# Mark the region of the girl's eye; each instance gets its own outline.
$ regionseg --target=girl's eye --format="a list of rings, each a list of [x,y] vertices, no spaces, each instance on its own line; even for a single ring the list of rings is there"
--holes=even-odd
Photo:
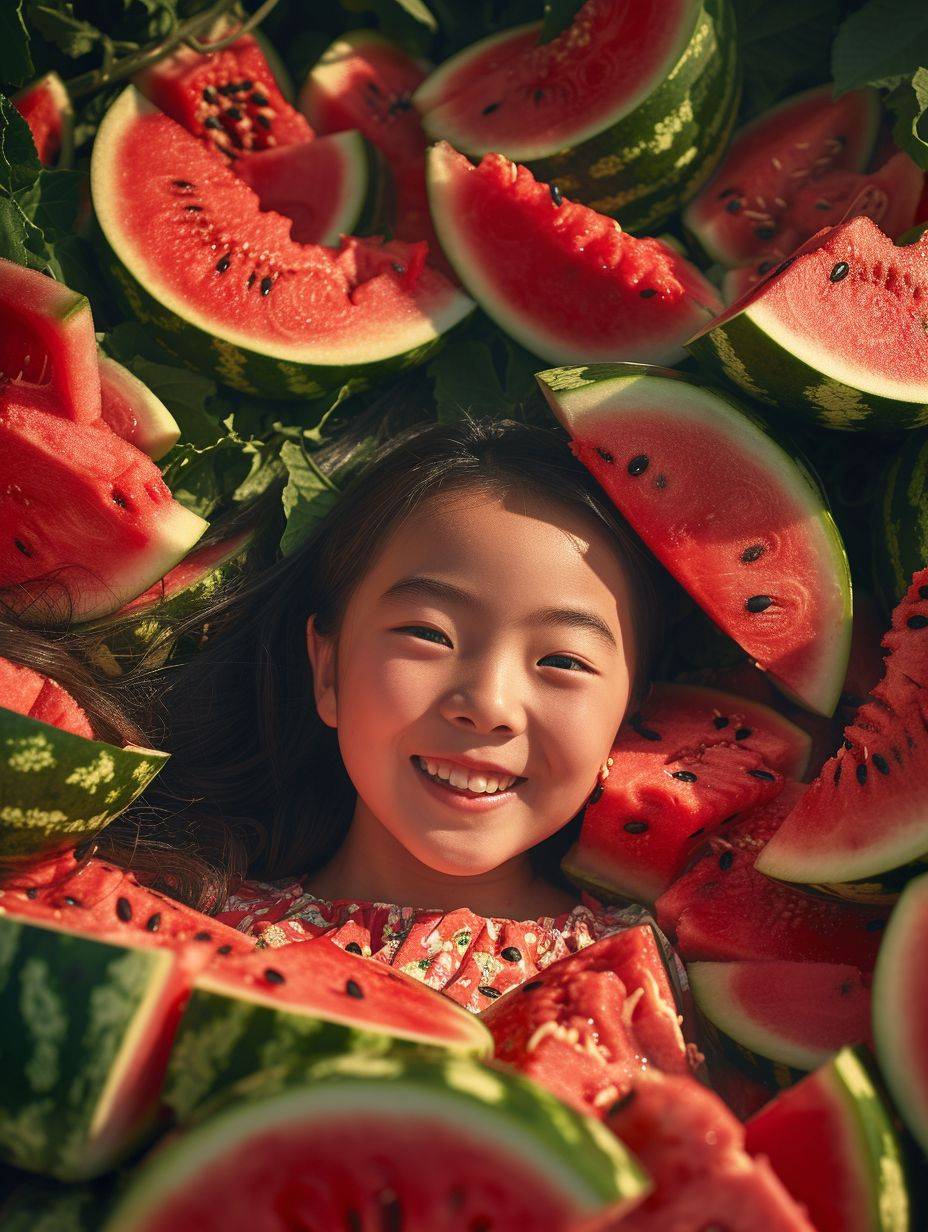
[[[409,626],[400,628],[396,632],[416,634],[425,634],[448,640],[445,634],[438,630],[422,626]],[[576,664],[578,669],[585,672],[592,671],[582,661],[572,656],[560,654],[554,654],[544,657],[548,659],[559,659],[571,664]],[[568,668],[572,671],[577,669]]]

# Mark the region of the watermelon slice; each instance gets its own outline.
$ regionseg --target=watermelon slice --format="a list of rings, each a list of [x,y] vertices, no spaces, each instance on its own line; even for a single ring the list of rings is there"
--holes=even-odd
[[[477,168],[443,141],[429,150],[427,178],[432,217],[445,253],[463,283],[488,314],[524,347],[552,362],[587,362],[616,357],[643,362],[673,363],[680,358],[687,333],[721,309],[716,291],[688,261],[662,241],[626,236],[615,221],[566,200],[556,187],[536,182],[529,171],[496,154],[487,155]],[[529,252],[533,258],[531,271],[526,258]]]
[[[162,1098],[180,1120],[185,1119],[210,1096],[237,1079],[272,1065],[309,1060],[316,1056],[362,1049],[369,1055],[391,1051],[401,1042],[414,1046],[439,1046],[461,1054],[483,1058],[491,1054],[494,1041],[479,1019],[429,987],[381,963],[355,956],[324,937],[239,957],[208,970],[196,980],[172,1050]]]
[[[567,875],[601,895],[626,897],[636,901],[653,901],[669,884],[705,835],[741,809],[752,807],[778,793],[782,784],[779,770],[791,775],[802,771],[809,748],[807,735],[767,706],[715,690],[692,686],[658,683],[653,685],[645,706],[624,724],[611,751],[613,765],[601,793],[596,793],[586,807],[579,842],[567,853],[562,866]]]
[[[756,868],[765,875],[842,897],[878,903],[892,903],[903,885],[928,863],[923,784],[928,770],[928,695],[923,686],[928,682],[928,572],[928,568],[914,575],[910,589],[893,614],[893,626],[882,642],[888,654],[885,676],[845,730],[844,744],[827,764],[758,858]]]
[[[341,236],[369,229],[369,207],[375,197],[379,175],[376,153],[360,132],[346,132],[262,151],[242,161],[237,173],[257,195],[262,211],[275,211],[291,220],[290,237],[295,243],[337,246]]]
[[[818,1232],[909,1232],[910,1206],[906,1188],[900,1145],[889,1108],[872,1076],[866,1053],[861,1049],[843,1049],[821,1068],[781,1094],[746,1123],[745,1146],[752,1156],[765,1158],[792,1197],[805,1207]]]
[[[871,505],[871,571],[883,611],[888,615],[905,595],[913,573],[928,565],[923,511],[928,509],[928,443],[923,432],[907,435],[900,449],[894,449],[888,460]]]
[[[628,1092],[637,1076],[650,1066],[672,1073],[688,1073],[685,1047],[666,970],[651,927],[642,925],[608,936],[553,964],[491,1005],[480,1017],[495,1040],[495,1058],[533,1079],[579,1111],[601,1116],[604,1110]]]
[[[924,977],[926,924],[928,917],[928,874],[911,882],[902,895],[892,915],[876,967],[873,992],[873,1030],[879,1064],[899,1111],[924,1152],[928,1155],[928,1057],[924,1046],[928,1035],[928,996]]]
[[[767,278],[687,343],[692,355],[756,399],[827,428],[847,431],[912,429],[928,424],[928,338],[923,325],[923,300],[928,291],[928,247],[918,244],[896,247],[869,218],[859,217],[811,238]],[[880,330],[860,329],[860,321],[880,320]]]
[[[736,134],[713,178],[683,212],[683,224],[713,260],[732,267],[763,260],[766,250],[776,245],[782,260],[797,244],[824,226],[842,221],[841,216],[829,217],[814,207],[827,196],[814,196],[819,181],[837,172],[862,172],[876,143],[880,116],[879,96],[872,90],[850,91],[833,100],[830,83],[792,96],[749,123]],[[800,217],[820,215],[821,220],[797,239],[798,220],[793,216],[798,196]]]
[[[46,74],[11,98],[14,105],[26,121],[32,135],[40,163],[47,167],[69,167],[73,156],[73,110],[67,89],[58,74],[53,71]]]
[[[98,420],[101,412],[100,380],[97,368],[97,351],[92,314],[88,300],[44,274],[0,257],[0,381],[38,387],[49,396],[49,410],[83,425]]]
[[[140,380],[118,362],[100,353],[99,360],[103,421],[118,436],[157,461],[170,450],[180,437],[180,429],[176,421],[158,397]]]
[[[87,716],[70,694],[57,682],[38,672],[0,657],[0,707],[58,727],[77,736],[93,739],[93,732]]]
[[[443,333],[470,313],[474,304],[424,263],[425,247],[345,238],[338,250],[292,242],[289,220],[260,210],[257,196],[203,144],[129,88],[118,97],[102,122],[92,151],[91,186],[98,219],[113,256],[111,269],[138,317],[151,323],[172,349],[234,388],[271,397],[311,397],[350,378],[362,378],[419,363],[436,347]]]
[[[737,1059],[768,1074],[776,1065],[811,1071],[844,1046],[870,1041],[870,989],[859,971],[851,966],[827,963],[738,961],[725,963],[695,962],[687,965],[687,973],[698,1008],[736,1055]]]
[[[625,1098],[618,1101],[607,1117],[606,1124],[643,1164],[654,1179],[654,1191],[619,1226],[625,1232],[710,1232],[813,1232],[813,1228],[764,1160],[751,1161],[744,1150],[744,1131],[715,1094],[690,1077],[645,1072]]]
[[[786,780],[779,796],[725,824],[692,866],[655,901],[658,925],[675,941],[679,954],[686,960],[791,960],[850,964],[867,972],[873,969],[886,920],[885,910],[835,902],[800,892],[763,876],[753,865],[758,854],[801,799],[805,788]]]
[[[0,406],[0,456],[3,460],[0,507],[6,542],[0,545],[0,582],[5,602],[31,621],[81,621],[109,614],[162,576],[198,541],[208,523],[175,502],[151,459],[104,427],[73,423],[47,411],[48,403],[33,393],[27,403],[19,386],[9,386]]]
[[[600,365],[585,369],[563,368],[537,374],[550,408],[573,437],[571,447],[655,554],[715,622],[744,649],[787,695],[815,713],[830,715],[837,704],[848,661],[851,630],[851,581],[843,544],[820,491],[807,474],[739,404],[719,392],[673,372],[623,365]]]
[[[540,22],[518,26],[478,41],[441,65],[417,90],[413,100],[432,139],[442,138],[472,156],[498,152],[529,166],[538,179],[558,184],[565,194],[600,212],[619,215],[635,231],[657,230],[705,182],[724,150],[737,107],[740,83],[731,7],[715,0],[639,0],[633,5],[617,5],[610,0],[586,0],[568,29],[548,43],[539,43]]]
[[[253,1225],[331,1228],[391,1227],[408,1232],[465,1232],[479,1228],[557,1232],[622,1216],[648,1189],[645,1175],[617,1140],[594,1119],[583,1117],[519,1075],[491,1071],[470,1059],[407,1054],[384,1057],[341,1056],[259,1076],[229,1089],[228,1099],[192,1129],[155,1151],[135,1174],[102,1232],[175,1232],[183,1227],[219,1232],[235,1210],[246,1210]]]

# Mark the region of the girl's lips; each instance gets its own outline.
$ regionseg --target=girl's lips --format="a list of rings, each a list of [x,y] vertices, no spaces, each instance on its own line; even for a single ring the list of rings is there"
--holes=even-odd
[[[415,758],[410,759],[415,774],[426,790],[436,799],[443,803],[468,812],[485,811],[512,800],[522,780],[518,781],[506,790],[490,794],[464,791],[437,783],[421,768]]]

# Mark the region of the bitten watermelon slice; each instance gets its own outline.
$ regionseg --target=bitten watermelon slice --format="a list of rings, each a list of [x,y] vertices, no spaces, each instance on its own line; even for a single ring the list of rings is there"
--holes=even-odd
[[[111,431],[156,461],[163,457],[180,438],[180,429],[175,419],[157,396],[140,380],[121,364],[101,353],[98,357],[102,399],[102,418]]]
[[[928,1155],[928,1054],[925,1049],[928,1038],[928,991],[924,975],[926,968],[926,925],[928,921],[928,874],[910,882],[893,912],[876,967],[873,991],[873,1032],[880,1067],[899,1110],[923,1151]]]
[[[681,358],[684,338],[721,309],[716,289],[683,257],[660,240],[628,237],[614,220],[567,200],[556,186],[536,182],[526,167],[518,167],[499,154],[487,154],[476,168],[444,141],[429,150],[427,176],[431,214],[444,251],[462,282],[487,313],[520,344],[551,362],[587,362],[619,358],[641,362],[672,363]]]
[[[599,1116],[632,1088],[635,1078],[650,1066],[672,1073],[688,1073],[685,1048],[671,986],[652,930],[643,924],[608,936],[557,962],[495,1002],[480,1016],[495,1040],[495,1058],[525,1074],[580,1111]]]
[[[43,166],[50,167],[56,166],[69,167],[73,152],[73,110],[67,89],[58,74],[52,70],[12,97],[11,101],[26,121],[31,132],[39,160]]]
[[[928,768],[928,675],[928,573],[927,568],[914,575],[909,591],[893,613],[893,626],[882,642],[888,653],[884,678],[847,728],[843,745],[827,764],[758,858],[756,868],[765,875],[842,897],[877,903],[893,902],[903,884],[928,864],[928,837],[924,789]]]
[[[864,1049],[844,1049],[822,1067],[781,1094],[749,1120],[745,1128],[745,1145],[750,1154],[767,1160],[791,1196],[805,1207],[818,1232],[909,1232],[910,1204],[906,1188],[901,1150],[891,1111],[871,1074],[871,1066]]]
[[[675,941],[680,956],[686,960],[783,960],[844,963],[872,971],[886,921],[886,910],[824,900],[777,883],[754,869],[756,857],[802,797],[804,786],[787,781],[778,797],[725,823],[694,864],[655,901],[658,925]]]
[[[639,901],[653,901],[678,874],[687,857],[699,847],[704,837],[735,813],[776,796],[782,785],[780,770],[791,775],[802,771],[809,748],[807,735],[770,708],[714,689],[659,683],[653,686],[643,709],[624,724],[611,751],[613,764],[603,789],[586,806],[580,838],[562,862],[566,874],[599,894],[617,895]]]
[[[833,100],[831,84],[791,96],[738,131],[711,181],[683,212],[684,225],[714,260],[731,267],[761,260],[767,248],[783,248],[780,260],[816,230],[843,220],[815,209],[815,202],[829,200],[824,194],[812,200],[813,217],[818,212],[822,219],[803,235],[796,235],[796,198],[801,200],[815,191],[820,181],[835,172],[861,172],[870,157],[878,134],[880,107],[878,95],[872,90],[850,91]]]
[[[97,216],[112,254],[111,270],[137,317],[149,322],[171,349],[235,388],[272,397],[312,397],[351,378],[364,378],[420,363],[438,344],[443,333],[471,312],[474,304],[425,263],[425,246],[345,238],[338,250],[292,242],[289,219],[261,211],[257,195],[209,149],[130,87],[110,106],[92,149],[91,185]]]
[[[814,712],[830,716],[837,704],[848,661],[851,631],[851,580],[844,547],[821,492],[802,467],[773,440],[741,405],[719,392],[671,371],[612,364],[544,371],[537,378],[552,410],[572,436],[571,450],[584,463],[653,552],[716,623],[744,649],[787,695]]]
[[[22,385],[7,387],[0,405],[0,515],[5,541],[0,544],[0,585],[3,601],[30,620],[48,623],[93,619],[106,615],[147,588],[182,558],[204,532],[208,523],[174,501],[154,462],[102,425],[72,423],[48,411],[48,401],[34,392],[26,401]]]
[[[715,370],[753,398],[827,428],[848,431],[913,429],[928,424],[928,335],[924,327],[924,301],[928,291],[928,245],[895,246],[868,217],[859,217],[814,236],[745,296],[686,344],[698,361]],[[861,322],[879,320],[879,330],[863,328]]]
[[[583,1117],[519,1075],[493,1071],[470,1059],[406,1053],[383,1057],[341,1056],[266,1073],[232,1087],[199,1123],[151,1154],[134,1176],[102,1232],[175,1232],[189,1228],[217,1232],[229,1227],[230,1211],[248,1211],[248,1223],[321,1229],[379,1227],[414,1232],[473,1232],[482,1225],[504,1232],[566,1232],[575,1227],[602,1226],[607,1216],[621,1217],[647,1190],[646,1176],[618,1141],[593,1118]]]

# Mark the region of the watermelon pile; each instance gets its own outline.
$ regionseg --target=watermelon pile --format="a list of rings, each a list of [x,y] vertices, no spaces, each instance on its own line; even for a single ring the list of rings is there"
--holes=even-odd
[[[928,1120],[928,237],[923,66],[897,47],[891,78],[865,49],[898,24],[858,4],[830,48],[785,12],[757,37],[737,0],[608,0],[456,6],[424,0],[361,6],[162,4],[124,7],[106,30],[53,6],[13,6],[0,65],[0,1176],[0,1227],[11,1232],[214,1232],[297,1229],[394,1232],[916,1232],[927,1225]],[[136,727],[180,667],[217,644],[263,570],[290,555],[331,509],[399,407],[421,420],[524,419],[558,435],[660,568],[670,609],[653,678],[624,717],[560,868],[604,930],[565,942],[556,962],[537,935],[554,921],[468,919],[436,950],[429,911],[392,954],[360,928],[317,936],[260,908],[236,927],[189,905],[173,872],[155,881],[159,809],[148,790],[168,761],[171,731]],[[474,920],[486,929],[441,995],[430,977],[472,944]],[[808,50],[807,62],[781,74],[779,38]],[[123,840],[137,817],[145,833],[139,865]]]

